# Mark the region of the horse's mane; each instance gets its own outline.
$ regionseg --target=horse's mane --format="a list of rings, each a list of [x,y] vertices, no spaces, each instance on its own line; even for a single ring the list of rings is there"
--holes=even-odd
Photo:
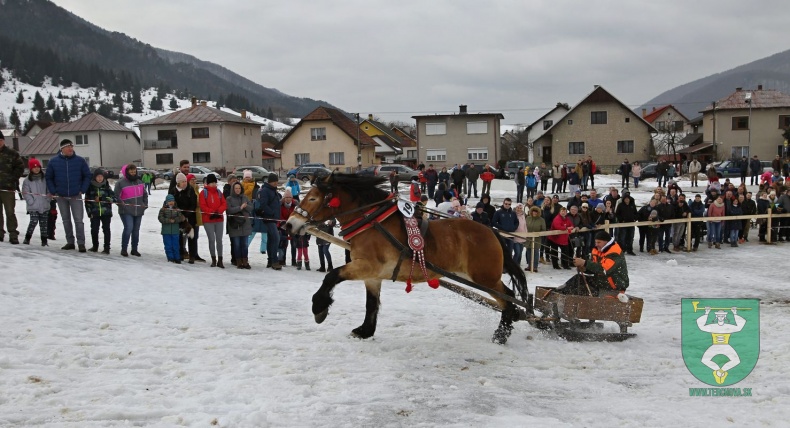
[[[382,200],[389,196],[389,192],[379,187],[377,187],[387,181],[387,177],[379,176],[361,176],[357,174],[334,173],[327,177],[322,177],[316,180],[315,184],[322,193],[331,193],[335,187],[347,192],[354,200],[360,200],[366,202],[374,202]]]

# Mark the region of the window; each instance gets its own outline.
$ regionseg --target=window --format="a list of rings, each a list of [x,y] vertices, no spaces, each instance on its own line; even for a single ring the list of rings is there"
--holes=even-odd
[[[426,123],[426,135],[446,135],[446,123]]]
[[[488,123],[485,121],[480,122],[467,122],[467,134],[488,134],[487,127]]]
[[[43,160],[42,163],[42,167],[45,168],[47,167],[49,160],[47,159],[48,160]],[[781,149],[781,146],[780,147]]]
[[[311,128],[311,141],[326,140],[326,129],[327,128],[324,127],[320,128]]]
[[[732,120],[732,130],[748,130],[749,128],[749,117],[747,116],[741,116],[737,117],[733,117]]]
[[[617,153],[619,154],[634,153],[634,141],[632,140],[620,140],[622,141],[617,141]]]
[[[329,155],[329,164],[332,165],[341,165],[345,164],[344,159],[344,152],[330,152]]]
[[[656,125],[656,129],[660,132],[665,132],[666,130],[666,122],[664,121],[659,121],[655,123]]]
[[[446,150],[438,150],[434,149],[432,150],[427,150],[426,153],[426,161],[446,161]]]
[[[159,164],[173,164],[173,155],[172,153],[168,153],[166,154],[156,154],[156,163]]]
[[[779,118],[779,129],[782,129],[790,127],[790,115],[780,115]]]
[[[569,154],[584,154],[585,152],[585,143],[583,142],[570,142],[569,145]]]
[[[740,159],[743,157],[749,157],[749,147],[747,146],[733,146],[731,150],[731,158],[736,159]]]
[[[543,130],[546,130],[550,128],[553,124],[553,120],[544,120],[543,123]]]
[[[308,153],[299,153],[295,154],[295,165],[298,166],[306,163],[310,163],[310,154]]]
[[[568,119],[567,122],[568,125],[573,125],[573,121],[572,119]]]
[[[469,148],[468,151],[468,161],[488,161],[488,148]]]
[[[679,132],[683,131],[684,127],[684,122],[682,121],[674,121],[673,124],[673,131],[678,132]]]
[[[605,111],[595,111],[591,112],[591,124],[607,124],[607,112]]]
[[[75,141],[75,145],[88,145],[88,135],[76,135]]]
[[[630,123],[630,117],[625,117],[625,123]]]
[[[168,141],[173,139],[176,138],[176,130],[158,130],[157,133],[157,140],[162,141]]]
[[[412,159],[416,159],[417,157],[417,150],[407,150],[407,158]]]
[[[210,152],[197,152],[193,153],[193,158],[192,162],[195,163],[210,163],[211,159]],[[246,153],[245,156],[246,158]]]
[[[209,128],[207,127],[203,127],[201,128],[192,128],[191,130],[192,138],[195,139],[205,138],[209,138]]]

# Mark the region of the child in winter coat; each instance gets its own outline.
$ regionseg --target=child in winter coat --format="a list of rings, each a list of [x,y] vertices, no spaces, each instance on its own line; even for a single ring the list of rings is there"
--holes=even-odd
[[[44,174],[41,170],[41,164],[37,159],[33,158],[28,161],[29,174],[23,182],[22,189],[23,196],[26,201],[27,211],[31,218],[23,243],[29,245],[36,226],[39,225],[40,234],[42,246],[48,246],[47,241],[48,233],[47,229],[50,206],[50,201],[47,195],[47,188]]]
[[[99,227],[101,226],[104,239],[103,254],[110,254],[110,248],[111,233],[110,226],[112,215],[112,204],[117,202],[115,195],[105,178],[103,170],[97,168],[94,172],[92,181],[85,195],[85,208],[90,220],[92,247],[88,250],[92,252],[97,252],[99,247]]]
[[[409,200],[412,202],[416,202],[420,201],[421,195],[420,183],[417,176],[412,176],[411,181],[409,195]]]
[[[297,259],[296,264],[297,270],[301,270],[303,259],[306,270],[310,270],[309,258],[308,251],[310,236],[309,234],[304,234],[302,235],[295,235],[293,238],[293,244],[296,249],[297,253]]]
[[[175,197],[171,194],[167,194],[164,205],[160,210],[158,217],[159,222],[162,223],[161,231],[164,247],[168,262],[181,264],[180,248],[181,246],[179,241],[180,231],[180,224],[187,220],[176,206]]]
[[[329,248],[330,242],[317,237],[316,241],[318,248],[320,267],[317,272],[325,272],[333,270],[333,265],[331,255],[329,252]],[[319,230],[330,235],[334,236],[334,229],[336,221],[332,219],[321,223],[318,227]]]
[[[299,196],[301,191],[301,187],[295,175],[291,174],[288,178],[286,185],[286,187],[290,189],[293,197],[294,201],[299,202]]]
[[[293,197],[290,188],[286,188],[282,197],[280,211],[280,218],[285,220],[289,218],[297,204],[293,201]],[[284,230],[285,222],[283,222],[278,225],[280,228],[280,245],[278,253],[278,258],[281,265],[285,265],[287,251],[290,238],[289,234]],[[295,244],[291,244],[291,266],[297,266],[296,261],[296,256],[297,250]]]

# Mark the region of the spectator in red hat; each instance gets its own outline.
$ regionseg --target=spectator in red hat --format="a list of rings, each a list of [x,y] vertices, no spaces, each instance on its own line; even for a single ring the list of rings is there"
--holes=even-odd
[[[30,222],[23,243],[29,244],[36,226],[39,225],[41,237],[42,246],[47,246],[47,237],[48,213],[50,209],[50,199],[47,195],[47,189],[44,174],[41,170],[41,163],[34,158],[29,160],[28,164],[29,174],[25,179],[22,186],[23,194],[27,204],[27,212],[30,216]]]

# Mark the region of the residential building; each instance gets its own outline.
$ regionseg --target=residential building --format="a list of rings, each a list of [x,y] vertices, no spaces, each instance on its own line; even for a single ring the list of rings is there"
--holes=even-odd
[[[44,167],[51,158],[58,154],[60,149],[59,144],[64,138],[73,141],[76,153],[85,159],[90,166],[100,166],[117,171],[125,164],[139,162],[141,155],[141,146],[140,141],[136,134],[130,129],[96,113],[90,113],[73,122],[67,123],[56,123],[40,130],[30,142],[21,147],[22,155],[28,157],[37,157]]]
[[[790,96],[777,90],[763,89],[763,85],[758,85],[757,89],[746,90],[739,87],[732,94],[717,101],[703,110],[702,132],[705,142],[714,142],[715,156],[717,160],[732,159],[739,159],[743,156],[751,157],[756,155],[763,160],[772,160],[777,155],[787,156],[785,140],[782,135],[785,129],[790,127]]]
[[[536,143],[543,135],[557,123],[561,121],[564,116],[570,111],[570,106],[566,103],[557,103],[555,107],[529,125],[525,128],[528,152],[528,161],[535,163],[538,159],[551,158],[552,146],[540,143]]]
[[[342,172],[354,172],[359,164],[363,167],[375,164],[375,148],[377,144],[369,135],[362,131],[357,122],[348,117],[342,111],[328,107],[322,106],[312,111],[299,121],[274,148],[280,150],[283,168],[287,169],[293,166],[297,166],[307,163],[322,163],[332,170],[336,169]]]
[[[416,121],[419,162],[427,164],[432,163],[436,168],[451,167],[457,163],[496,164],[500,157],[499,149],[501,122],[505,117],[500,113],[481,113],[469,114],[466,105],[460,105],[458,113],[412,116]]]
[[[360,128],[378,144],[375,148],[376,163],[395,163],[400,161],[403,154],[403,149],[400,142],[400,137],[394,131],[378,121],[374,120],[373,115],[369,115],[367,119],[360,123]]]
[[[261,142],[262,150],[262,166],[268,170],[268,171],[281,173],[283,166],[282,168],[281,154],[273,148],[276,143],[276,139],[274,142]]]
[[[542,153],[533,161],[550,163],[555,161],[572,163],[591,156],[604,173],[613,173],[618,165],[627,157],[630,161],[648,159],[652,133],[656,132],[654,127],[599,85],[595,85],[594,90],[583,99],[534,141],[535,146],[540,145]]]
[[[214,170],[232,170],[238,165],[261,165],[261,124],[246,117],[246,111],[242,110],[240,116],[207,106],[206,102],[198,103],[193,97],[192,106],[140,123],[140,132],[143,143],[143,166],[155,169],[171,169],[178,166],[180,160],[188,160],[193,164],[198,164]]]
[[[416,169],[418,165],[418,157],[417,142],[414,136],[414,131],[413,127],[401,127],[395,126],[391,129],[393,133],[398,136],[403,152],[401,156],[400,163]]]

